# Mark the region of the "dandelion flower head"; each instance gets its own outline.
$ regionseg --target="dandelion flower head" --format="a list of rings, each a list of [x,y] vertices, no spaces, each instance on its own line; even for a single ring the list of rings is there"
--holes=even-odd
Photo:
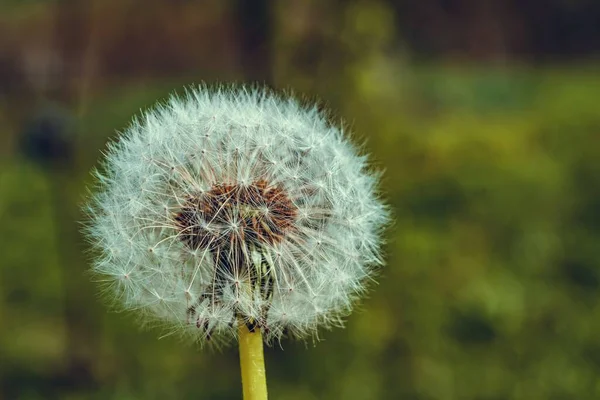
[[[239,323],[261,328],[267,341],[288,335],[299,337],[315,334],[318,328],[340,324],[364,290],[376,267],[380,264],[380,233],[387,219],[387,210],[377,196],[377,176],[368,170],[367,159],[348,142],[341,129],[330,124],[326,116],[315,107],[307,108],[293,99],[276,96],[267,90],[229,87],[212,90],[202,86],[189,90],[184,97],[175,96],[139,116],[108,149],[101,173],[97,171],[98,186],[87,208],[90,218],[86,232],[98,254],[92,269],[105,284],[109,294],[121,307],[136,311],[144,320],[158,322],[172,332],[186,334],[199,340],[235,338]]]

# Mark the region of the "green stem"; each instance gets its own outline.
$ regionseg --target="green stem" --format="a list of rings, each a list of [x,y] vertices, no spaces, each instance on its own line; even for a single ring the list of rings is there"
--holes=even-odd
[[[257,327],[250,331],[244,322],[239,322],[239,342],[240,360],[243,391],[243,400],[267,400],[267,395],[266,374],[264,361],[263,344],[261,330]]]

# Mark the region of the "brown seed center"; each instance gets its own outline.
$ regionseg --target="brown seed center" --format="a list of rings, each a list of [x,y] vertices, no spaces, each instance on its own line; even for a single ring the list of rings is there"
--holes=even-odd
[[[273,244],[282,241],[286,233],[293,229],[298,210],[286,193],[280,186],[270,186],[266,180],[258,180],[249,185],[229,184],[216,184],[208,191],[200,195],[189,197],[174,218],[179,231],[180,238],[190,249],[207,248],[213,249],[220,248],[232,248],[244,243],[248,244],[253,243],[259,245],[263,243]]]

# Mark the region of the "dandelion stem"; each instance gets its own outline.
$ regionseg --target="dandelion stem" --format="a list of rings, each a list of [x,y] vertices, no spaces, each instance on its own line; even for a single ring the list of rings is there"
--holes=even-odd
[[[257,327],[250,331],[246,323],[240,322],[239,327],[239,342],[240,360],[243,391],[243,400],[267,400],[266,374],[264,361],[263,344],[261,330]]]

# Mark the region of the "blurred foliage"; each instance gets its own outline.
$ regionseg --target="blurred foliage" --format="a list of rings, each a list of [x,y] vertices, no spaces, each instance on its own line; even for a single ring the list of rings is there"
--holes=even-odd
[[[371,293],[349,318],[347,328],[323,333],[319,344],[285,342],[266,351],[269,390],[273,399],[412,399],[417,400],[600,399],[600,189],[600,115],[597,101],[600,85],[597,63],[539,67],[445,63],[414,65],[397,46],[395,21],[386,1],[357,1],[343,7],[331,1],[316,9],[290,3],[297,18],[289,22],[282,4],[275,7],[271,59],[273,86],[320,99],[340,117],[372,156],[375,167],[385,169],[382,191],[392,207],[396,222],[387,232],[387,264]],[[160,332],[140,330],[134,316],[107,312],[86,272],[85,247],[77,233],[78,208],[91,181],[88,174],[114,130],[122,129],[137,111],[189,83],[234,78],[235,68],[220,73],[199,67],[194,71],[158,77],[109,79],[95,85],[70,107],[76,117],[74,165],[66,170],[41,166],[17,152],[16,139],[26,122],[14,119],[10,96],[0,97],[0,120],[6,157],[0,161],[0,399],[80,399],[239,398],[241,392],[236,349],[200,350],[169,337],[158,340]],[[44,102],[18,102],[24,120],[38,113]],[[327,24],[313,24],[327,16]]]

